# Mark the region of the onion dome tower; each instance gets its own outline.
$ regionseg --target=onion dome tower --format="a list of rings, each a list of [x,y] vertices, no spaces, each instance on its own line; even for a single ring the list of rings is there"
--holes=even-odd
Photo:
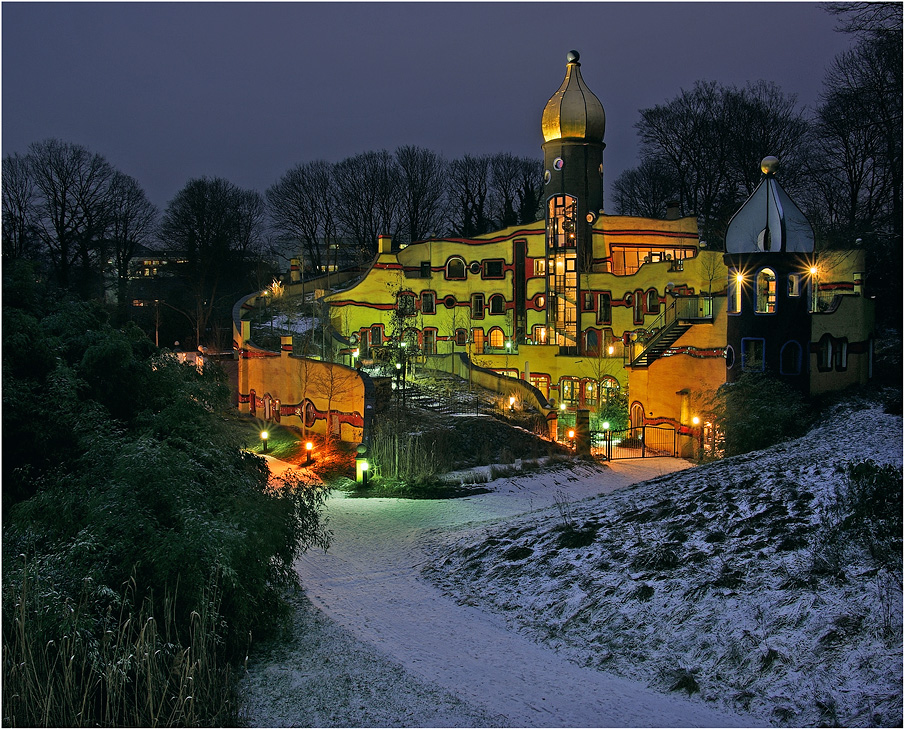
[[[761,164],[763,178],[753,193],[731,219],[727,229],[725,262],[729,270],[727,294],[727,382],[734,382],[744,372],[762,372],[781,379],[807,392],[812,305],[814,282],[811,268],[814,248],[814,232],[806,217],[774,178],[780,166],[777,157],[765,157]]]
[[[565,78],[557,92],[547,102],[542,117],[545,186],[544,191],[547,253],[547,307],[548,341],[570,348],[579,348],[580,317],[578,272],[591,270],[593,260],[592,227],[603,207],[603,158],[605,123],[605,114],[602,104],[586,85],[581,75],[578,51],[568,53]]]

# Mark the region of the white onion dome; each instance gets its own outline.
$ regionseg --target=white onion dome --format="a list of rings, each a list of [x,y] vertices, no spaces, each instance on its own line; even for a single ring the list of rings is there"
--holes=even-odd
[[[546,104],[542,118],[542,130],[545,142],[558,139],[572,139],[585,140],[602,143],[605,130],[605,114],[601,102],[589,89],[583,80],[580,72],[579,53],[573,50],[568,53],[565,79],[559,89]]]

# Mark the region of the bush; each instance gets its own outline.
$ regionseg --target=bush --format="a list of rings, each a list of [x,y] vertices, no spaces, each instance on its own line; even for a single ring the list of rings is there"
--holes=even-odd
[[[171,682],[202,649],[210,676],[224,676],[227,661],[244,658],[250,635],[276,625],[285,610],[281,592],[297,580],[292,564],[302,550],[329,542],[320,512],[327,488],[303,482],[296,472],[271,482],[265,461],[240,449],[240,437],[223,415],[229,411],[228,389],[222,378],[158,353],[132,330],[113,330],[98,305],[60,303],[50,316],[4,308],[4,324],[4,364],[22,355],[5,347],[23,334],[30,351],[53,355],[36,369],[13,368],[4,383],[3,438],[12,491],[4,478],[3,584],[4,722],[8,724],[94,725],[229,724],[224,708],[202,703],[200,689],[192,692],[194,708],[135,715],[139,673],[156,678],[145,696],[180,697]],[[148,646],[151,616],[159,638],[166,625],[165,651],[139,671],[137,647]]]
[[[731,456],[765,448],[786,439],[802,435],[808,426],[808,410],[802,394],[778,380],[759,373],[745,373],[736,382],[725,384],[719,388],[715,397],[716,419],[723,437],[725,454]]]

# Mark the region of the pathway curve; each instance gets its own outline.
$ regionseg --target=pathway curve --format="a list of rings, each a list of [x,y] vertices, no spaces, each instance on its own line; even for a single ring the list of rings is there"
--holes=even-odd
[[[478,528],[491,522],[554,505],[557,501],[582,499],[689,466],[676,458],[617,462],[601,470],[582,467],[531,477],[508,479],[495,492],[454,500],[355,499],[339,494],[328,499],[328,513],[335,540],[327,554],[308,553],[296,565],[307,595],[316,606],[361,641],[394,660],[424,682],[437,687],[501,720],[502,725],[524,727],[730,727],[751,725],[751,721],[678,696],[659,694],[637,683],[575,664],[550,648],[537,644],[506,626],[502,617],[454,602],[420,576],[420,568],[429,557],[425,549],[434,532]]]

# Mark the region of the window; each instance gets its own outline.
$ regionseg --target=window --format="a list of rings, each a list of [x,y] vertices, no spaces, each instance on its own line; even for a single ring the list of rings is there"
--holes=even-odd
[[[585,380],[583,386],[583,401],[585,406],[597,406],[598,390],[598,384],[593,380]]]
[[[764,360],[765,340],[762,338],[742,338],[741,345],[742,352],[741,356],[742,362],[742,370],[748,372],[762,372],[764,369]]]
[[[802,349],[800,343],[793,341],[788,341],[783,346],[780,353],[780,374],[796,375],[801,373],[801,363]]]
[[[435,314],[436,310],[435,292],[422,292],[421,297],[421,308],[422,314]]]
[[[727,345],[725,352],[726,366],[727,369],[731,369],[735,366],[736,357],[734,348],[730,345]]]
[[[505,302],[504,297],[500,294],[493,294],[489,300],[489,304],[490,314],[504,314],[505,310]]]
[[[589,312],[595,310],[594,303],[594,292],[582,292],[582,311]]]
[[[545,325],[534,325],[532,329],[532,340],[534,344],[545,344],[547,340],[547,333]]]
[[[652,289],[646,293],[646,307],[647,313],[654,314],[659,313],[659,298],[656,290]]]
[[[472,328],[472,341],[474,345],[474,354],[483,354],[484,350],[485,336],[482,328]]]
[[[836,371],[845,371],[847,368],[847,347],[848,343],[847,338],[842,338],[835,341],[834,356],[834,364]]]
[[[403,337],[403,346],[407,348],[410,352],[414,352],[418,349],[419,341],[419,334],[417,329],[410,328],[405,330]]]
[[[534,260],[534,276],[546,276],[546,258],[539,258]]]
[[[643,310],[644,298],[643,292],[639,290],[632,295],[633,313],[633,324],[643,324],[644,318]]]
[[[502,349],[504,346],[505,335],[502,329],[498,327],[494,327],[489,332],[488,339],[489,337],[489,344],[491,348]]]
[[[605,375],[601,380],[601,387],[603,390],[602,394],[606,400],[614,393],[620,389],[620,385],[617,379],[613,376]]]
[[[578,399],[579,388],[578,387],[578,381],[565,377],[560,380],[560,399],[562,403],[575,403]]]
[[[431,274],[431,268],[430,261],[421,261],[420,264],[420,274],[421,278],[430,278]]]
[[[819,371],[826,372],[832,369],[833,359],[833,346],[832,337],[828,334],[824,334],[821,338],[818,344],[817,357],[817,367]]]
[[[593,329],[588,329],[585,334],[585,355],[596,356],[599,354],[599,335],[597,331]]]
[[[545,374],[540,374],[530,373],[530,384],[540,391],[545,399],[549,399],[550,376]]]
[[[801,274],[788,274],[788,288],[787,292],[789,297],[801,297]]]
[[[641,403],[636,402],[632,404],[630,411],[630,423],[632,430],[632,436],[636,438],[640,436],[643,432],[642,429],[644,425],[645,417],[644,407]]]
[[[460,328],[455,330],[455,344],[458,346],[465,346],[467,343],[467,330]]]
[[[415,298],[413,293],[401,293],[397,295],[397,310],[400,315],[405,316],[415,315]]]
[[[479,319],[484,317],[484,294],[473,294],[471,300],[471,315],[473,319]]]
[[[600,324],[611,324],[611,295],[608,293],[599,293],[598,298],[597,323]]]
[[[776,276],[774,271],[768,268],[764,268],[759,271],[756,278],[756,295],[755,312],[765,314],[774,314],[776,311]]]
[[[547,244],[549,248],[574,248],[576,244],[576,228],[577,202],[576,198],[566,195],[560,195],[551,197],[548,203],[547,230]]]
[[[370,331],[370,344],[373,346],[378,346],[382,345],[383,340],[382,333],[382,328],[379,326],[373,326]]]
[[[504,272],[503,268],[504,264],[503,260],[488,260],[483,262],[483,278],[488,279],[502,279],[504,276]]]
[[[457,257],[453,257],[448,260],[446,267],[446,278],[452,280],[464,280],[466,277],[466,272],[464,259]]]
[[[730,268],[727,289],[727,313],[732,314],[737,314],[741,312],[741,295],[742,291],[743,275],[736,270]]]
[[[425,355],[432,355],[436,354],[436,330],[432,329],[425,329],[423,332],[423,351]]]

